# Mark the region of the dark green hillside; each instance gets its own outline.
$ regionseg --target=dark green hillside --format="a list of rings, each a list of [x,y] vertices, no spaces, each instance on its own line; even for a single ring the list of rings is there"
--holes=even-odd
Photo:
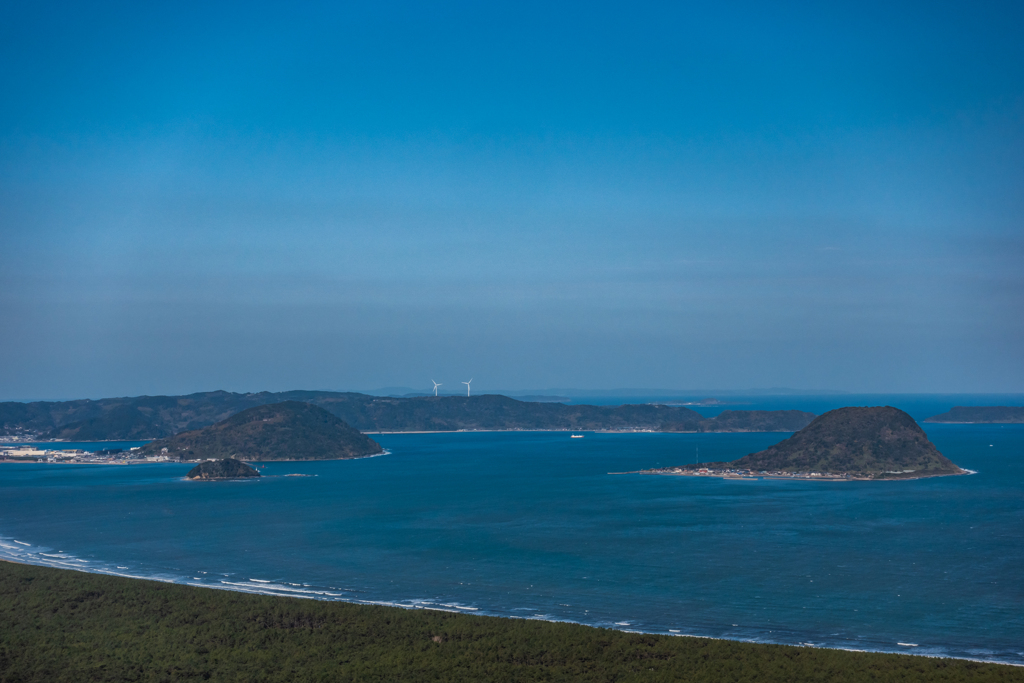
[[[745,683],[805,682],[998,683],[1024,681],[1024,668],[965,661],[626,633],[577,625],[263,596],[0,562],[0,681],[29,683],[224,681],[295,682],[474,681],[592,681],[606,683],[693,681]]]
[[[377,443],[321,408],[297,401],[287,401],[248,409],[212,426],[152,442],[139,451],[143,455],[155,455],[167,451],[168,455],[185,460],[237,458],[249,461],[272,460],[314,460],[355,458],[381,453],[383,449]]]
[[[482,395],[471,397],[372,398],[368,401],[355,401],[348,397],[323,399],[319,404],[363,431],[446,431],[469,430],[658,430],[665,421],[698,418],[699,414],[689,409],[656,405],[599,406],[525,402],[499,395]]]
[[[181,396],[150,396],[33,403],[0,402],[0,434],[22,438],[57,438],[89,440],[133,440],[144,430],[148,438],[169,436],[184,431],[211,425],[249,407],[287,400],[280,394],[238,394],[221,391],[214,391]],[[129,412],[134,411],[141,415],[144,423]]]
[[[1024,423],[1024,407],[999,406],[985,407],[968,407],[958,406],[945,413],[928,418],[924,422],[933,423],[979,423],[1012,424]]]
[[[319,406],[361,431],[439,431],[500,429],[505,430],[659,430],[663,424],[699,421],[703,417],[688,408],[646,405],[608,406],[569,405],[520,401],[503,396],[384,398],[352,393],[301,391],[240,394],[218,391],[175,397],[160,396],[60,402],[0,403],[0,435],[29,439],[36,437],[93,440],[133,439],[147,437],[164,437],[209,426],[248,408],[288,401],[299,401]]]
[[[396,398],[333,392],[294,391],[278,393],[235,394],[226,392],[210,392],[178,397],[145,397],[47,403],[0,403],[0,436],[33,432],[42,438],[73,440],[128,440],[164,437],[209,426],[249,408],[289,401],[298,401],[319,406],[360,431],[552,430],[717,432],[722,431],[794,431],[806,425],[814,415],[797,411],[725,411],[716,418],[706,419],[689,408],[658,405],[595,406],[523,401],[497,395]]]
[[[810,425],[778,444],[730,463],[733,467],[758,471],[842,473],[888,478],[959,474],[963,471],[939,453],[924,432],[907,413],[892,407],[848,407],[831,411],[815,419]]]
[[[743,431],[762,432],[775,431],[796,432],[808,425],[817,417],[812,413],[795,410],[763,411],[736,411],[726,410],[709,422],[714,423],[701,430],[711,432],[736,432]]]
[[[52,438],[70,441],[87,441],[116,439],[121,440],[142,440],[156,438],[166,435],[166,429],[156,425],[135,405],[114,405],[100,416],[77,421],[52,430],[46,434],[46,438]]]
[[[714,418],[696,421],[665,423],[660,431],[675,432],[794,432],[807,426],[816,416],[812,413],[794,410],[766,411],[738,411],[726,410]]]

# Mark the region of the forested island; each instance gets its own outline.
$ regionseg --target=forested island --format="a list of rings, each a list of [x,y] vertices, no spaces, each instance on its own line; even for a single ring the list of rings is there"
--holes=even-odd
[[[350,459],[383,453],[383,448],[379,444],[322,408],[298,401],[286,401],[247,409],[211,426],[151,442],[141,449],[139,456],[162,455],[182,460],[206,460],[243,459],[247,461]]]
[[[520,401],[502,395],[419,397],[405,398],[372,396],[356,393],[301,391],[240,394],[221,391],[187,395],[28,403],[0,402],[0,436],[6,439],[86,441],[159,439],[211,426],[249,408],[292,401],[318,406],[361,432],[398,432],[482,430],[649,431],[796,431],[814,416],[796,411],[727,411],[710,421],[687,407],[656,405],[593,406]]]
[[[1017,424],[1024,423],[1024,407],[1001,406],[973,407],[957,406],[945,413],[927,418],[925,423],[967,423],[990,424]]]
[[[875,479],[903,479],[962,474],[967,473],[942,455],[911,416],[895,407],[850,407],[829,411],[789,438],[767,449],[730,462],[715,462],[643,471],[650,474],[691,474],[736,477],[763,475],[785,477]]]

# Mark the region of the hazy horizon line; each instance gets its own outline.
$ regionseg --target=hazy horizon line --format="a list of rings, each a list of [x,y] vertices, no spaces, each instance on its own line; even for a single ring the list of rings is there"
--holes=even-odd
[[[482,388],[472,395],[503,395],[512,398],[527,396],[576,398],[597,397],[628,397],[706,399],[722,396],[738,397],[753,396],[993,396],[1019,397],[1024,396],[1024,392],[943,391],[857,391],[826,389],[797,389],[785,387],[734,389],[683,389],[637,388],[593,389],[569,388],[526,389],[498,389]],[[393,386],[374,389],[294,389],[279,391],[242,391],[223,389],[199,390],[186,393],[143,393],[131,395],[105,396],[26,398],[0,398],[0,402],[22,403],[45,402],[66,402],[84,400],[103,400],[115,398],[130,398],[166,396],[184,396],[222,391],[243,395],[263,393],[279,394],[294,391],[308,391],[342,393],[354,393],[382,397],[401,397],[405,395],[431,395],[433,390],[402,386]],[[459,391],[438,393],[443,397],[456,397],[464,395]]]

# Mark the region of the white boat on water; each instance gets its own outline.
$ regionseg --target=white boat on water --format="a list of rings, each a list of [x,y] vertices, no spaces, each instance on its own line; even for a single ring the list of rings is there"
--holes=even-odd
[[[584,435],[580,434],[572,434],[571,437],[572,438],[576,439],[577,438],[584,438]]]

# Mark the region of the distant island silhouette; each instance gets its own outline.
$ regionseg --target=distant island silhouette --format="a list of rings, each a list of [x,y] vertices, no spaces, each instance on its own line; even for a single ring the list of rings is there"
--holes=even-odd
[[[762,411],[758,410],[748,411],[725,410],[714,418],[667,423],[663,427],[661,431],[676,432],[795,432],[807,426],[816,416],[812,413],[794,410]]]
[[[991,424],[1015,424],[1024,423],[1024,407],[997,406],[981,407],[971,407],[957,406],[945,413],[927,418],[925,423],[968,423]]]

